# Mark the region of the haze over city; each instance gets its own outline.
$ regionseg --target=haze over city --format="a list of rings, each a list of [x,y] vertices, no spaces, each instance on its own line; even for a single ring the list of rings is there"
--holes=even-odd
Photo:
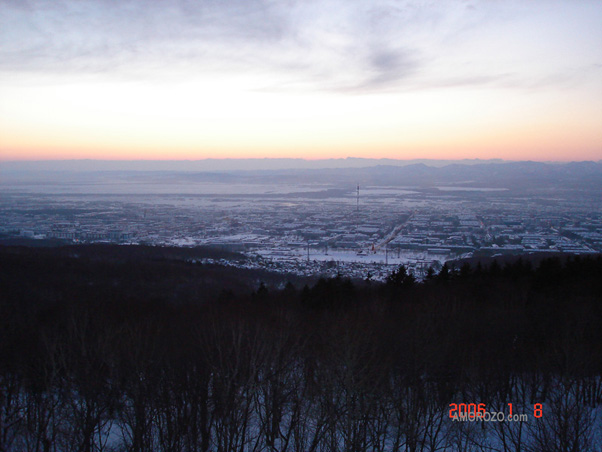
[[[600,160],[602,152],[602,5],[599,1],[390,1],[206,1],[202,2],[33,0],[0,2],[0,160],[105,159],[188,160],[230,158],[293,158],[488,159],[556,161]]]

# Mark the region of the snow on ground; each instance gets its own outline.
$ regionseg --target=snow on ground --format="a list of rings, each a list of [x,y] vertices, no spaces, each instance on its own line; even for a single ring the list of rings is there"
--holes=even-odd
[[[384,264],[396,266],[412,263],[423,262],[444,261],[449,259],[451,255],[445,254],[427,254],[423,252],[403,251],[404,252],[392,251],[387,252],[380,250],[375,252],[369,251],[343,250],[338,249],[314,248],[310,246],[309,255],[309,260],[318,261],[350,262]],[[307,248],[291,248],[289,249],[256,249],[255,253],[265,258],[270,258],[274,260],[307,260],[308,255]]]

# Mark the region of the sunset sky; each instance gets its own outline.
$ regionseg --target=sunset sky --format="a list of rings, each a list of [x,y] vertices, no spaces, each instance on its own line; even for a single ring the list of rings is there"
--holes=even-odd
[[[59,0],[0,0],[0,160],[65,159],[175,159],[293,157],[310,159],[352,157],[413,159],[500,158],[511,160],[602,160],[602,1],[598,0],[464,0],[413,1],[355,0],[203,0],[199,1]]]

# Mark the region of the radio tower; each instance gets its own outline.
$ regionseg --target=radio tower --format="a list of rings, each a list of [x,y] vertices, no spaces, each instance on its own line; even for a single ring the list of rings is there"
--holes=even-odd
[[[356,226],[355,228],[357,234],[359,227],[359,195],[360,187],[358,183],[357,188],[357,195],[356,214]]]

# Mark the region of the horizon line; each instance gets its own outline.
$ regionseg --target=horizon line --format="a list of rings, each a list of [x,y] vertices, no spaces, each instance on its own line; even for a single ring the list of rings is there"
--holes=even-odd
[[[367,160],[374,161],[394,161],[398,162],[431,161],[435,162],[450,161],[458,162],[467,161],[498,162],[508,163],[517,162],[556,163],[581,163],[586,162],[601,163],[602,159],[596,160],[569,160],[550,160],[528,159],[520,160],[514,159],[510,160],[498,157],[488,158],[414,158],[408,159],[384,157],[349,157],[316,158],[294,157],[226,157],[220,158],[212,157],[196,159],[146,159],[92,158],[57,158],[27,159],[7,159],[5,160],[0,157],[0,163],[27,163],[50,162],[158,162],[197,162],[220,161],[297,161],[313,162]]]

